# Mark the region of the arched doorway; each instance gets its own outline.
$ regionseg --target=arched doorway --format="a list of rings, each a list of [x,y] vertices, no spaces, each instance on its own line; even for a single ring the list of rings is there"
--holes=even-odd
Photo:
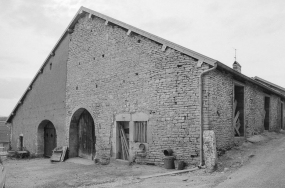
[[[51,157],[52,155],[52,151],[57,145],[56,134],[56,130],[52,122],[48,120],[44,120],[39,124],[38,131],[38,139],[37,137],[38,145],[38,154],[41,155],[48,157]]]
[[[93,119],[91,115],[86,109],[82,108],[76,111],[72,117],[70,125],[69,140],[69,157],[80,157],[93,160],[95,155],[95,128]]]

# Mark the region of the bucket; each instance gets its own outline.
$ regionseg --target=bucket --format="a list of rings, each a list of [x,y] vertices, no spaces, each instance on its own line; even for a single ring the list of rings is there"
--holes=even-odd
[[[185,165],[184,162],[185,161],[178,161],[177,166],[177,170],[183,170]]]
[[[164,150],[163,152],[165,156],[171,156],[173,154],[173,150],[171,149],[166,149],[168,150]]]
[[[174,160],[174,156],[165,156],[164,161],[164,167],[167,169],[175,169]]]

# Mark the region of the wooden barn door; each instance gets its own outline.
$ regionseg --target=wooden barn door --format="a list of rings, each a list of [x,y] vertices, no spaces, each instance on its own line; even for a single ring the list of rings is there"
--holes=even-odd
[[[51,157],[52,155],[52,151],[56,146],[56,131],[52,123],[50,121],[44,128],[44,155],[48,157]]]
[[[90,159],[92,160],[94,156],[95,152],[95,139],[94,124],[93,119],[88,111],[84,110],[80,117],[78,124],[79,130],[79,148],[78,155],[83,158]]]

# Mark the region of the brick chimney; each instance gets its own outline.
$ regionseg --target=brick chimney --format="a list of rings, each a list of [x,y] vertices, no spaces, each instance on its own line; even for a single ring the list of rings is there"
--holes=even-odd
[[[236,71],[241,73],[241,66],[236,60],[233,64],[233,69]]]

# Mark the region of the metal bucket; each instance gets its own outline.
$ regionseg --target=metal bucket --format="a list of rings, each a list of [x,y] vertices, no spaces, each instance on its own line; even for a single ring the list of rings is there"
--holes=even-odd
[[[174,156],[165,156],[164,161],[164,167],[167,169],[175,169],[174,160]]]

